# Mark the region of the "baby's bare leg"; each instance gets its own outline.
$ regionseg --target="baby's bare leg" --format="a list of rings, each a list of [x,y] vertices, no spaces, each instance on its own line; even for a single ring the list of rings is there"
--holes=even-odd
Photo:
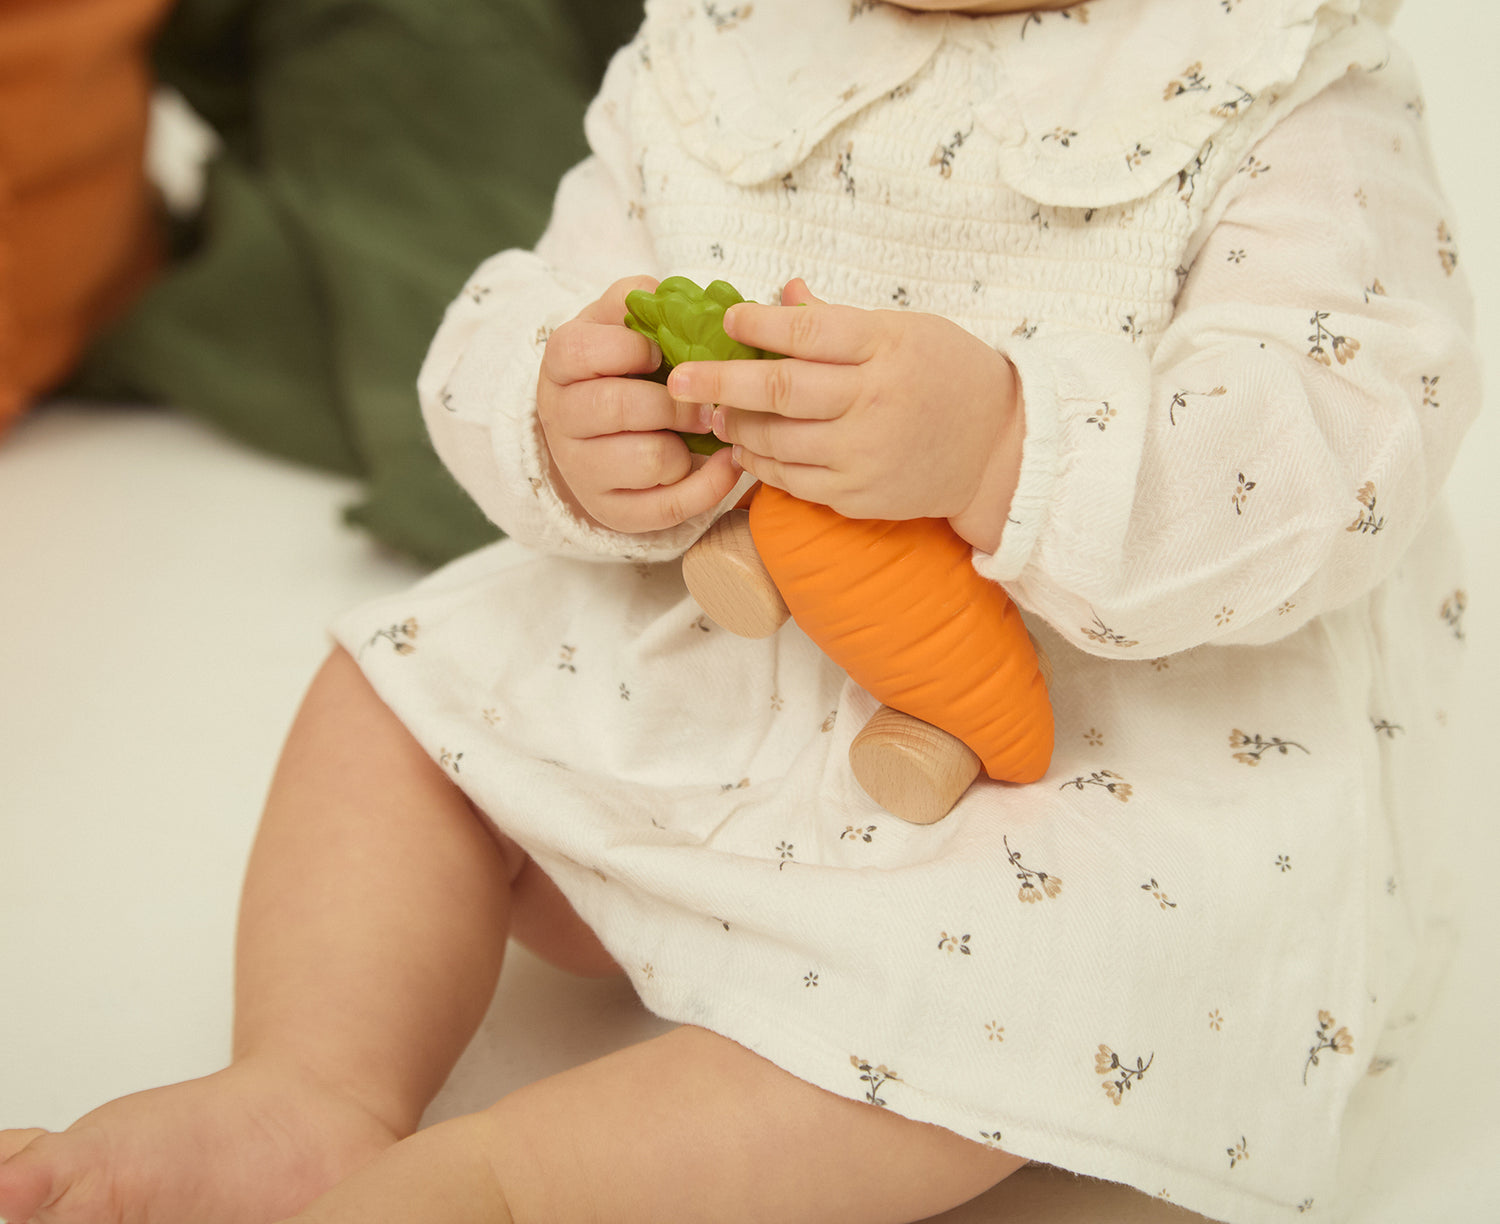
[[[336,651],[318,675],[297,717],[273,783],[248,872],[241,913],[233,1065],[217,1075],[112,1102],[59,1135],[22,1131],[0,1133],[0,1217],[40,1224],[106,1224],[127,1219],[157,1224],[264,1224],[292,1213],[412,1129],[482,1017],[500,969],[510,911],[510,883],[525,861],[516,849],[494,839],[461,794],[392,716],[347,655]]]
[[[409,1134],[477,1026],[493,994],[509,927],[510,883],[525,859],[495,839],[461,793],[373,693],[352,659],[340,650],[329,659],[310,693],[283,754],[248,868],[237,944],[235,1059],[283,1061],[357,1100],[397,1132]]]
[[[417,1133],[313,1204],[294,1224],[404,1224],[416,1218],[436,1224],[654,1224],[701,1221],[717,1224],[894,1224],[925,1219],[975,1197],[1025,1163],[1020,1159],[937,1128],[812,1087],[730,1041],[701,1029],[684,1028],[517,1091],[489,1110]]]

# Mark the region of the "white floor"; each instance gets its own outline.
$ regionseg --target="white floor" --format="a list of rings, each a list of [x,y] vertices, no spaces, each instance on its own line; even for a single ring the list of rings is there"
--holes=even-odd
[[[353,492],[345,483],[255,455],[168,414],[66,406],[35,415],[0,446],[0,1125],[62,1126],[103,1099],[219,1067],[228,1044],[231,944],[237,884],[275,754],[305,682],[326,648],[322,627],[342,607],[410,581],[417,572],[338,524],[338,511]],[[1470,897],[1467,931],[1425,1043],[1408,1067],[1395,1136],[1355,1215],[1357,1224],[1500,1221],[1500,1068],[1491,1034],[1500,1005],[1500,909],[1492,882],[1500,856],[1500,784],[1486,768],[1494,739],[1491,694],[1500,675],[1500,572],[1492,475],[1500,458],[1500,394],[1495,388],[1450,486],[1472,561],[1467,626],[1473,685],[1456,722],[1461,740],[1459,791],[1470,838],[1451,866]],[[1490,94],[1490,49],[1500,45],[1500,11],[1487,0],[1414,0],[1398,24],[1425,70],[1428,110],[1464,265],[1480,298],[1480,329],[1487,353],[1500,348],[1500,243],[1485,225],[1500,178],[1490,153],[1498,110]],[[569,980],[517,952],[490,1019],[437,1108],[443,1114],[484,1103],[497,1092],[658,1031],[622,984]],[[963,1221],[1031,1220],[1020,1191],[966,1210]],[[1092,1218],[1138,1219],[1116,1200]]]

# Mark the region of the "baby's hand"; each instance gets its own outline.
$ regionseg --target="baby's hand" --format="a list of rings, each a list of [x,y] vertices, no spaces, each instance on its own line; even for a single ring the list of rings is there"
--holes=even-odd
[[[653,342],[624,326],[626,293],[637,288],[654,289],[655,280],[642,276],[616,282],[604,295],[554,332],[547,341],[538,382],[538,413],[546,443],[565,489],[581,511],[606,528],[633,534],[672,527],[712,508],[730,493],[739,476],[727,449],[707,458],[693,455],[675,431],[702,433],[709,431],[708,409],[701,404],[675,401],[660,383],[632,376],[652,373],[660,363],[661,352]]]
[[[784,360],[683,363],[673,371],[667,387],[682,402],[717,404],[713,432],[734,444],[734,458],[746,471],[805,500],[822,503],[849,517],[892,519],[944,517],[973,545],[991,552],[997,546],[1019,467],[1022,430],[1018,385],[1010,361],[970,333],[937,315],[830,305],[815,299],[800,278],[787,284],[781,307],[744,302],[725,313],[725,329],[735,340],[786,355]]]

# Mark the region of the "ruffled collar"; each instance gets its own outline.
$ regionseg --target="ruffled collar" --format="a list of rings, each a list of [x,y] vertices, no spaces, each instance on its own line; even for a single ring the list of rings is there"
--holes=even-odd
[[[974,117],[1000,141],[1000,170],[1011,187],[1042,203],[1099,207],[1143,196],[1188,167],[1224,127],[1295,80],[1315,50],[1363,23],[1370,31],[1366,52],[1376,55],[1383,42],[1375,24],[1388,22],[1400,0],[1091,0],[1068,10],[972,18],[948,14],[915,14],[878,0],[648,0],[644,42],[658,87],[678,120],[689,150],[734,183],[748,186],[789,172],[838,124],[917,75],[946,42],[978,41],[992,52],[981,59],[992,68]]]

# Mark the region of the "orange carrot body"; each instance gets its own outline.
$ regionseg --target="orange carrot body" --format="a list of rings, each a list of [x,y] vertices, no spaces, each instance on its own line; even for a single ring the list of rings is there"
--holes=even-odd
[[[941,518],[898,521],[848,519],[827,508],[762,484],[750,504],[750,528],[756,547],[797,623],[854,680],[886,705],[947,730],[975,751],[992,779],[1024,783],[1039,779],[1049,766],[1053,745],[1053,714],[1036,655],[1019,612],[1002,588],[973,570],[970,547]]]

